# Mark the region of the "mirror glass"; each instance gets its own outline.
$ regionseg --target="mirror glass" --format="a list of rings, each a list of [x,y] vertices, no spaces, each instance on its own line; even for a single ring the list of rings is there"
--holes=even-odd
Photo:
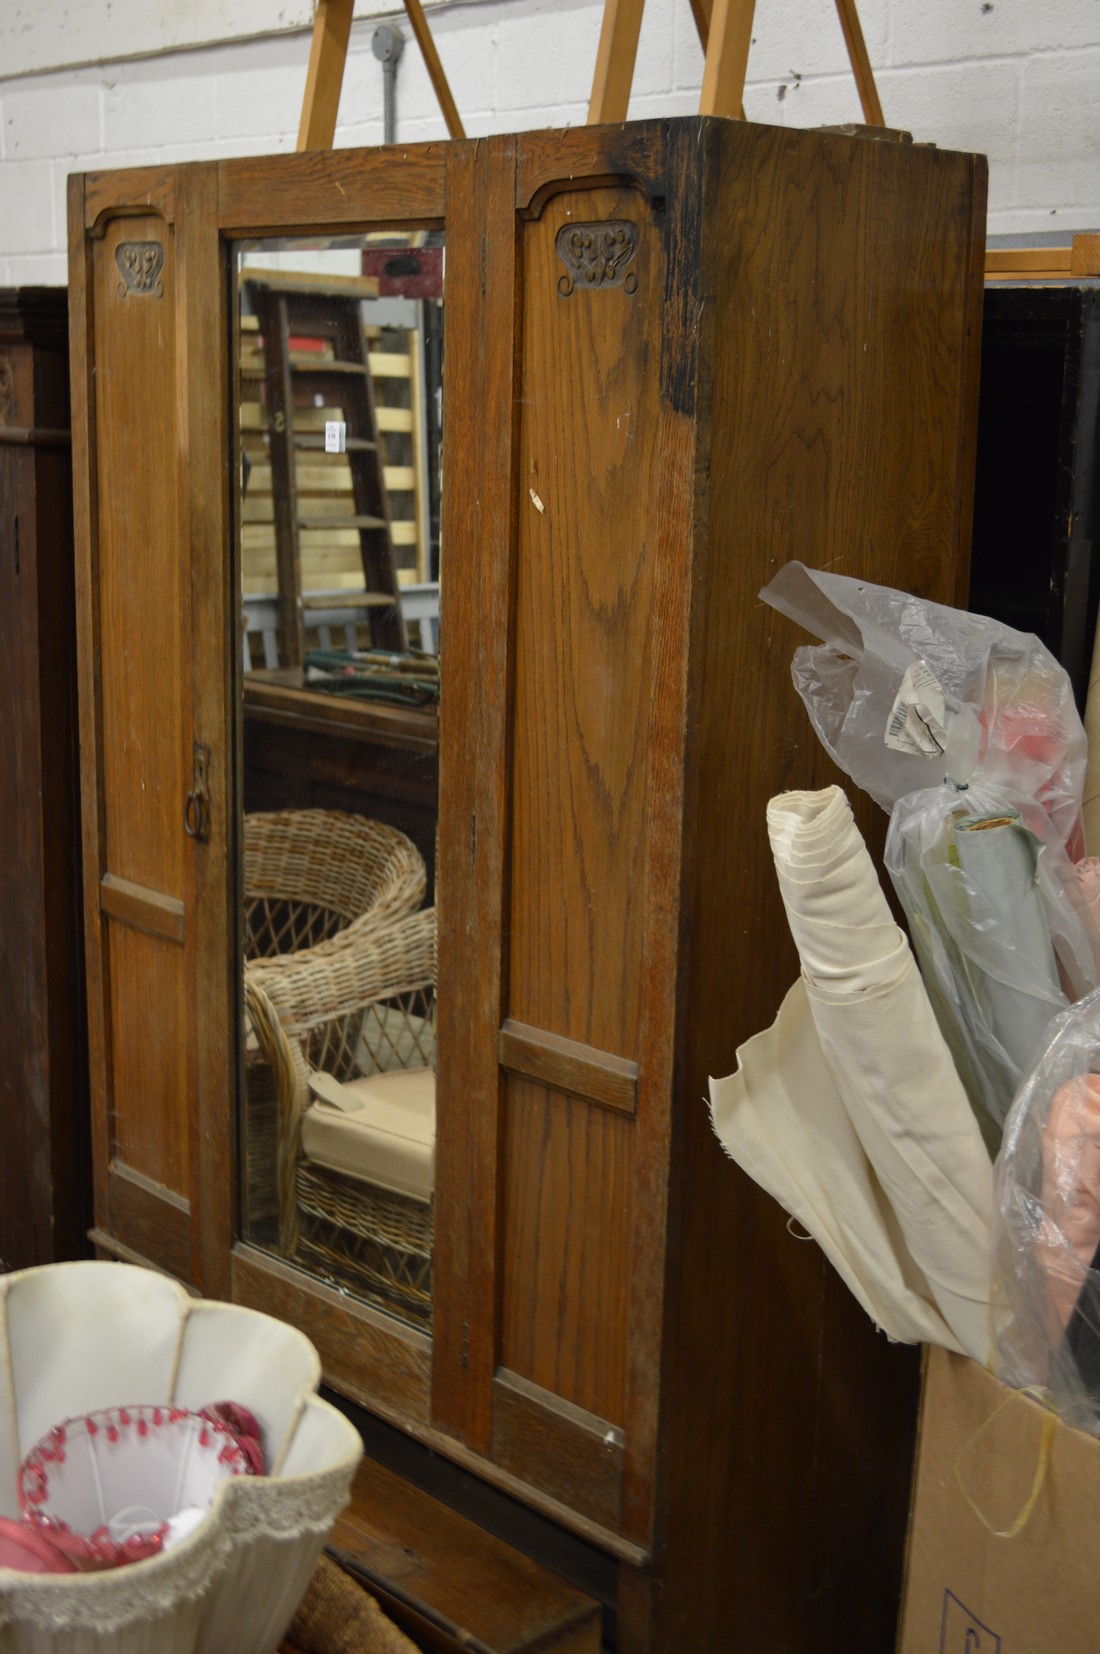
[[[444,237],[429,231],[236,244],[237,526],[240,579],[242,1039],[240,1201],[242,1237],[324,1282],[422,1328],[430,1328],[435,1102],[435,860],[438,772],[440,519]]]

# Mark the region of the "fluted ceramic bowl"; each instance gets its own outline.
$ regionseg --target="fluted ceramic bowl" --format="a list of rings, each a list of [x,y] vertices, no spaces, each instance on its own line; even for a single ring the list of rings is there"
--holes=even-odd
[[[0,1568],[0,1651],[4,1654],[271,1654],[284,1634],[335,1519],[345,1504],[363,1448],[351,1422],[316,1394],[321,1374],[316,1350],[302,1334],[275,1319],[237,1306],[192,1299],[169,1278],[122,1264],[80,1261],[0,1276],[0,1516],[19,1518],[18,1471],[23,1457],[60,1421],[133,1401],[194,1410],[229,1399],[249,1408],[260,1424],[269,1475],[232,1477],[219,1486],[208,1514],[193,1532],[170,1550],[107,1572],[45,1575]]]

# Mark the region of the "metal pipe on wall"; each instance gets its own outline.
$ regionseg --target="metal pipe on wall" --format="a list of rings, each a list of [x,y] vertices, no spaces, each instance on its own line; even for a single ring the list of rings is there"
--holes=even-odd
[[[399,30],[388,24],[381,24],[374,31],[372,38],[372,51],[383,67],[383,78],[384,144],[393,144],[396,140],[396,87],[397,67],[404,48],[404,39]]]

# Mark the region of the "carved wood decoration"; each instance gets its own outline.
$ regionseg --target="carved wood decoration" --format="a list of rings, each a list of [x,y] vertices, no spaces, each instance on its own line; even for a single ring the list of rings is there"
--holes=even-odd
[[[627,270],[638,249],[638,227],[630,220],[615,220],[601,223],[570,223],[562,226],[557,235],[555,245],[558,256],[567,267],[568,274],[559,279],[558,290],[562,297],[569,297],[576,287],[591,288],[624,286],[626,292],[632,296],[637,290],[637,273]]]
[[[122,277],[117,289],[119,297],[126,297],[128,293],[137,296],[153,297],[159,299],[163,297],[165,287],[159,277],[164,265],[164,248],[158,241],[121,243],[116,249],[115,260]]]

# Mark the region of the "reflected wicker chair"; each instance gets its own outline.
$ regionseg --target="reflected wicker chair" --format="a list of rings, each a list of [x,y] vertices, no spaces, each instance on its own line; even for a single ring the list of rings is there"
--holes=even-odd
[[[266,970],[296,969],[307,960],[334,956],[371,931],[416,910],[424,899],[427,872],[419,851],[403,833],[374,819],[331,810],[306,809],[250,814],[244,817],[245,978],[260,960]],[[277,1217],[274,1083],[251,1030],[246,1030],[247,1112],[243,1146],[246,1224],[255,1238],[263,1239]]]
[[[398,1069],[435,1068],[436,912],[429,908],[361,936],[352,947],[271,968],[260,961],[245,974],[246,1006],[256,1038],[275,1079],[278,1123],[277,1168],[280,1252],[324,1279],[388,1309],[417,1326],[430,1325],[433,1216],[430,1204],[311,1162],[302,1149],[302,1119],[311,1102],[309,1074],[319,1069],[341,1081]]]
[[[367,931],[418,909],[427,887],[424,860],[412,842],[397,829],[366,817],[331,810],[305,809],[245,815],[244,825],[245,959],[286,963],[308,949],[320,957],[348,946]]]

